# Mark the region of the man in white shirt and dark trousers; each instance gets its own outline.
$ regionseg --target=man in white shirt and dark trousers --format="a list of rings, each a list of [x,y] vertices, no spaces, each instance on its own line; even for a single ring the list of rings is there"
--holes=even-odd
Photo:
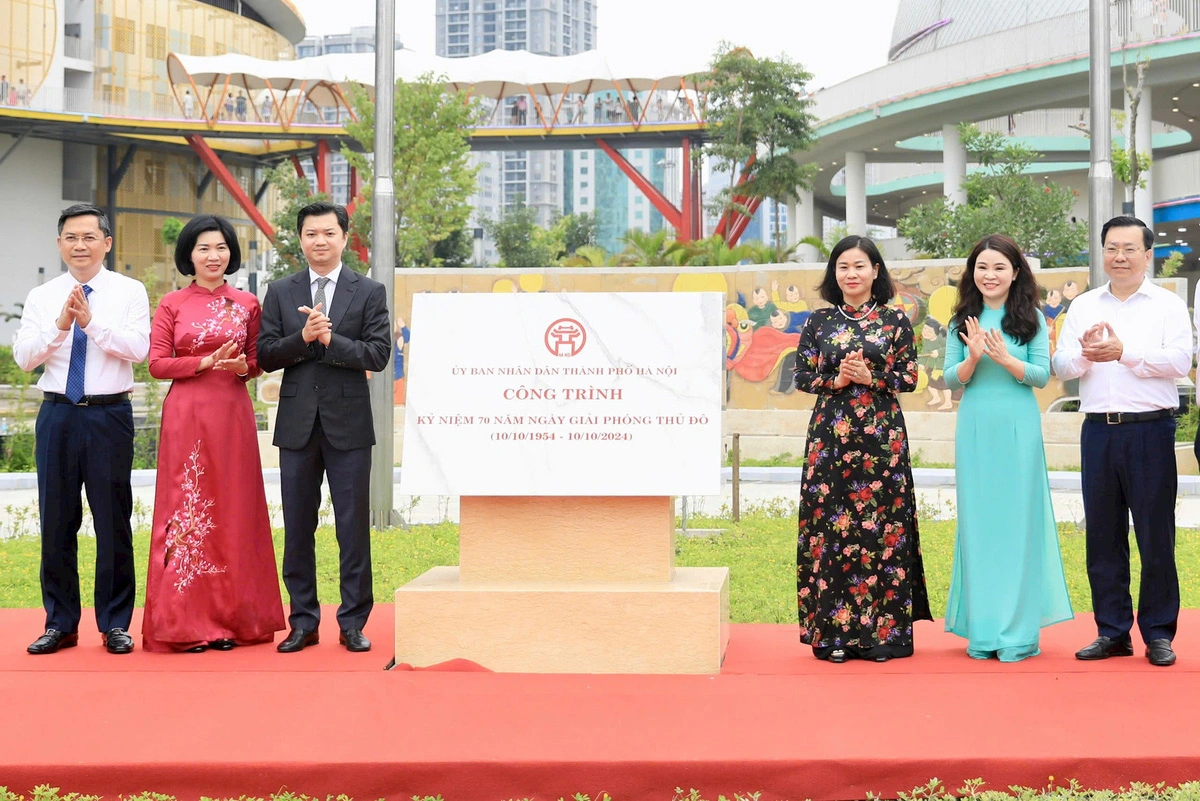
[[[45,365],[38,385],[45,393],[36,424],[36,449],[42,553],[40,572],[47,631],[26,649],[32,654],[48,654],[77,644],[81,610],[76,541],[82,518],[81,490],[86,490],[96,536],[95,614],[104,645],[111,654],[131,653],[134,643],[128,632],[135,600],[135,579],[131,524],[132,504],[131,483],[134,430],[130,395],[133,388],[133,364],[145,360],[149,349],[150,318],[147,292],[140,282],[104,269],[104,258],[112,246],[111,225],[103,212],[91,204],[79,204],[63,210],[58,222],[58,247],[68,272],[32,290],[26,299],[13,350],[16,363],[26,371]]]
[[[1142,564],[1137,623],[1150,663],[1170,667],[1176,659],[1172,646],[1181,601],[1174,555],[1177,473],[1174,452],[1178,394],[1176,379],[1187,375],[1191,368],[1193,337],[1185,301],[1146,277],[1152,261],[1153,233],[1134,217],[1115,217],[1102,227],[1104,268],[1110,283],[1082,294],[1070,305],[1052,362],[1060,379],[1080,378],[1081,411],[1086,415],[1081,434],[1082,485],[1086,527],[1087,565],[1099,638],[1075,654],[1082,661],[1134,654],[1130,634],[1134,621],[1130,581],[1128,522],[1131,514]]]

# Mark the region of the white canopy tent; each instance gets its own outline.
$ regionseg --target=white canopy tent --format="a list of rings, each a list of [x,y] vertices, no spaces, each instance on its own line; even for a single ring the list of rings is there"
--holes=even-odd
[[[454,90],[469,90],[472,96],[496,100],[523,95],[536,95],[550,98],[614,90],[625,93],[665,90],[697,93],[704,88],[697,78],[710,70],[706,63],[676,62],[670,53],[627,53],[606,55],[594,50],[566,57],[541,56],[523,51],[496,50],[471,58],[448,58],[425,55],[407,49],[395,52],[395,72],[398,80],[413,81],[432,74]],[[289,93],[300,89],[317,108],[337,105],[344,94],[343,87],[356,83],[373,93],[374,73],[374,54],[337,54],[287,61],[272,61],[236,54],[206,57],[171,53],[168,58],[168,77],[175,86],[221,87]]]

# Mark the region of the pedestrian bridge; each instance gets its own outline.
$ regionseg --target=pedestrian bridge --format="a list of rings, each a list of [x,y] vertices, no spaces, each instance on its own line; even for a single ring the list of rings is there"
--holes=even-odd
[[[264,155],[297,149],[297,140],[351,142],[342,125],[356,116],[350,99],[358,88],[373,96],[374,54],[337,54],[291,61],[271,61],[235,54],[201,57],[170,53],[168,59],[169,96],[129,93],[119,102],[105,101],[90,89],[43,87],[22,105],[0,108],[0,132],[41,135],[55,129],[66,139],[66,125],[77,135],[90,131],[96,136],[201,135],[220,148]],[[449,90],[462,91],[479,104],[481,117],[471,136],[472,148],[484,150],[591,149],[602,138],[619,147],[679,147],[682,137],[697,141],[704,137],[707,100],[704,83],[705,63],[668,65],[662,57],[627,57],[614,60],[594,51],[561,58],[501,50],[465,59],[432,57],[401,49],[396,52],[396,77],[405,81],[441,79]]]

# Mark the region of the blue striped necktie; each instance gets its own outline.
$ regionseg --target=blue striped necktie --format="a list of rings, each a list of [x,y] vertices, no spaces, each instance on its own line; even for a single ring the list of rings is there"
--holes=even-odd
[[[87,335],[75,322],[72,329],[72,346],[65,395],[74,404],[78,404],[85,395],[85,379],[87,348]],[[86,299],[92,293],[92,288],[84,283],[83,290]]]

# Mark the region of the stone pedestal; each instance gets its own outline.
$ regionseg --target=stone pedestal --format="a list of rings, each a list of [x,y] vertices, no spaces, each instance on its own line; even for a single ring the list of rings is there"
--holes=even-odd
[[[729,638],[728,568],[674,568],[674,508],[670,497],[465,497],[461,497],[460,567],[436,567],[396,591],[396,661],[422,666],[462,657],[496,671],[561,673],[717,673]]]

